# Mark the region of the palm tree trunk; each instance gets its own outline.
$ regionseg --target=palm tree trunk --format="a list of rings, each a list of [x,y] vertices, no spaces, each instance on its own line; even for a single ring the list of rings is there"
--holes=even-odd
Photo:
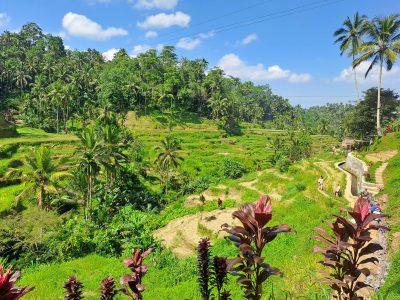
[[[169,193],[168,192],[168,189],[169,175],[167,171],[166,178],[166,185],[165,194]]]
[[[38,198],[38,206],[41,210],[43,206],[43,199],[45,192],[44,187],[42,184],[40,187],[40,190]]]
[[[381,91],[382,79],[383,63],[383,59],[381,59],[380,62],[379,81],[378,86],[378,90],[377,109],[377,130],[378,136],[381,136],[381,121],[380,117],[381,109]]]
[[[354,66],[353,68],[353,72],[355,84],[356,95],[357,97],[356,99],[356,103],[357,105],[360,101],[360,97],[358,84],[356,68]],[[353,53],[353,63],[355,59],[354,54]]]
[[[57,129],[57,133],[59,133],[59,110],[57,106],[56,113],[56,121],[57,125],[56,123]]]

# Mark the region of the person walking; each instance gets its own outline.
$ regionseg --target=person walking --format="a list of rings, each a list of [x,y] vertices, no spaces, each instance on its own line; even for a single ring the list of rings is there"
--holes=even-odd
[[[324,181],[324,179],[322,175],[321,175],[318,181],[318,185],[319,185],[318,189],[322,191],[323,191]]]
[[[340,197],[341,195],[341,188],[339,184],[338,184],[335,189],[334,194],[336,197]]]

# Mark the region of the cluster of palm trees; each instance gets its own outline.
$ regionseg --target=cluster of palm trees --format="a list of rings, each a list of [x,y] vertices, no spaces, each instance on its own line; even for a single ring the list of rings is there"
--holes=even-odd
[[[106,195],[108,190],[112,188],[114,182],[122,168],[134,160],[133,146],[135,137],[123,126],[112,123],[91,124],[83,128],[78,134],[80,144],[75,153],[77,163],[65,170],[64,159],[55,160],[51,147],[42,144],[31,151],[25,158],[27,168],[23,171],[19,169],[11,169],[6,176],[10,178],[20,178],[24,183],[24,190],[17,196],[18,200],[35,195],[38,207],[42,209],[50,209],[65,204],[78,204],[82,205],[86,221],[92,219],[93,205],[93,197],[98,188],[98,183],[103,181]],[[160,175],[165,185],[164,192],[168,193],[170,179],[172,174],[180,165],[183,160],[178,151],[182,149],[179,140],[171,136],[167,136],[161,141],[160,145],[155,148],[158,152],[153,170]]]
[[[381,135],[381,93],[383,68],[385,67],[387,71],[390,71],[397,60],[400,53],[400,15],[392,15],[382,18],[377,17],[370,20],[365,16],[360,16],[358,11],[351,20],[348,16],[342,26],[333,34],[336,38],[335,42],[340,44],[341,55],[345,53],[352,58],[352,64],[357,96],[357,101],[359,101],[359,92],[357,80],[356,68],[362,63],[368,61],[370,64],[365,74],[365,78],[375,66],[379,66],[378,90],[376,120],[377,135]]]

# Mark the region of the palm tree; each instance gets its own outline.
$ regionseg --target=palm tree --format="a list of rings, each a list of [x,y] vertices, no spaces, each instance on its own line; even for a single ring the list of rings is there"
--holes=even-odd
[[[87,196],[86,208],[87,214],[85,215],[90,217],[91,219],[92,202],[92,198],[94,185],[96,178],[100,171],[101,166],[104,162],[104,158],[103,149],[98,136],[93,126],[89,126],[83,129],[83,130],[78,136],[82,144],[81,155],[79,159],[79,167],[81,171],[85,173],[86,178]]]
[[[355,55],[363,41],[362,38],[365,33],[366,29],[366,16],[360,16],[358,11],[354,16],[352,21],[348,16],[343,23],[342,27],[335,31],[334,36],[337,38],[334,43],[340,43],[340,55],[343,55],[345,53],[352,57],[353,63],[355,59]],[[357,103],[360,98],[358,85],[357,78],[356,69],[353,65],[354,78],[357,98]]]
[[[399,15],[391,15],[385,18],[375,18],[370,22],[367,23],[367,33],[370,40],[362,44],[358,52],[360,55],[353,63],[353,67],[358,67],[362,62],[372,60],[370,65],[366,72],[365,77],[367,77],[372,68],[377,64],[379,64],[379,77],[378,88],[377,111],[377,122],[376,124],[378,135],[381,135],[381,122],[380,118],[381,104],[381,90],[383,66],[385,62],[387,71],[391,70],[400,53],[400,19]]]
[[[59,133],[59,131],[60,125],[59,127],[60,119],[59,115],[60,113],[60,107],[64,101],[64,100],[66,96],[64,87],[62,82],[58,80],[50,86],[50,90],[48,96],[51,97],[51,98],[56,110],[56,121],[57,133]]]
[[[177,151],[182,149],[179,141],[171,136],[167,136],[164,140],[161,141],[161,146],[157,146],[155,149],[160,151],[155,162],[158,166],[161,171],[165,174],[165,193],[167,193],[168,189],[169,175],[171,170],[178,168],[183,159]]]
[[[106,182],[108,186],[116,173],[119,167],[121,167],[121,163],[127,159],[127,156],[123,152],[124,147],[127,146],[123,142],[123,138],[121,129],[114,125],[105,125],[102,129],[102,135],[103,143],[102,147],[104,156],[104,161],[101,163],[104,165],[106,172]]]
[[[16,85],[16,86],[20,88],[20,95],[22,98],[23,89],[27,86],[29,82],[32,78],[24,69],[22,65],[23,64],[20,64],[15,74],[14,81]]]
[[[38,206],[40,208],[47,207],[50,205],[48,196],[58,192],[58,188],[57,181],[64,177],[69,176],[69,172],[57,172],[57,166],[53,161],[51,150],[42,144],[41,146],[33,150],[32,153],[25,158],[26,164],[28,171],[23,177],[26,187],[21,194],[17,196],[17,200],[31,194],[36,194]]]
[[[323,134],[324,135],[328,133],[330,129],[328,122],[326,119],[322,119],[321,118],[320,123],[318,127],[319,127],[320,134]]]

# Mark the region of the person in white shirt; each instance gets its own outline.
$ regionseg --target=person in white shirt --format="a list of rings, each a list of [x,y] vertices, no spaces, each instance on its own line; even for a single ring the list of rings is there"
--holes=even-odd
[[[322,175],[321,175],[318,181],[319,186],[319,190],[323,191],[321,190],[323,190],[324,180]]]

